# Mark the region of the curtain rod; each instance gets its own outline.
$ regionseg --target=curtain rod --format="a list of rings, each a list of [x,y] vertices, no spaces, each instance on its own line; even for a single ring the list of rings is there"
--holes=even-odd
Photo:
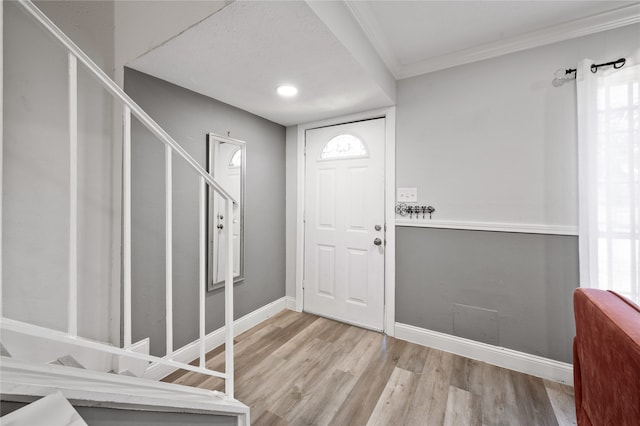
[[[577,71],[577,69],[563,69],[561,68],[555,72],[555,77],[552,82],[554,86],[559,87],[567,81],[575,79],[575,74]],[[616,69],[620,69],[624,66],[626,62],[626,58],[621,58],[614,61],[598,64],[592,64],[590,68],[592,73],[596,73],[599,67],[612,66]]]
[[[598,69],[598,68],[606,66],[612,66],[616,69],[620,69],[624,66],[626,62],[626,58],[620,58],[620,59],[613,61],[608,62],[599,64],[592,64],[590,68],[590,69],[592,73],[596,73]],[[569,74],[573,73],[577,71],[577,69],[565,69],[565,74]]]

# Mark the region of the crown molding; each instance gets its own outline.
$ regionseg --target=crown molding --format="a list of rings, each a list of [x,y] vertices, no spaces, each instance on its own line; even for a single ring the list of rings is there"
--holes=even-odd
[[[346,4],[380,56],[396,79],[400,80],[456,66],[492,58],[516,52],[588,35],[640,22],[640,3],[630,5],[599,14],[552,26],[516,37],[506,39],[423,60],[412,64],[401,64],[395,55],[386,37],[382,31],[369,5],[365,2],[360,2],[352,0],[345,0]]]

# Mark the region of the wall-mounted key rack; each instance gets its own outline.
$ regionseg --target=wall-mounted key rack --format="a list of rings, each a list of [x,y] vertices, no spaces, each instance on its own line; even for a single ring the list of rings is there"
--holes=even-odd
[[[430,220],[432,217],[432,213],[435,213],[435,208],[431,206],[407,205],[406,203],[397,203],[395,211],[399,215],[404,217],[409,216],[409,219],[426,219],[426,215],[428,214]]]

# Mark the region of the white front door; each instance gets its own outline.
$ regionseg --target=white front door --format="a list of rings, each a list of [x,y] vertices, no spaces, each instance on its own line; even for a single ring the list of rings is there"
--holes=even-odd
[[[377,330],[383,330],[384,298],[384,177],[385,118],[308,130],[306,136],[304,293],[304,310],[310,312],[349,323]]]

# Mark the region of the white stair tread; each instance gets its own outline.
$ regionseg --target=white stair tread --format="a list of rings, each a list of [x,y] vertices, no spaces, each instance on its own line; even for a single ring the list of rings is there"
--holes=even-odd
[[[173,384],[126,376],[65,367],[58,365],[34,363],[13,358],[3,358],[0,367],[0,374],[3,378],[0,382],[0,393],[5,396],[18,395],[44,396],[59,391],[75,405],[92,406],[96,405],[113,407],[134,405],[143,409],[162,411],[172,411],[177,408],[181,412],[207,413],[225,415],[248,415],[250,408],[236,400],[227,398],[223,393]]]
[[[1,341],[0,343],[0,356],[12,357],[11,356],[11,355]]]
[[[87,424],[80,416],[74,408],[60,392],[56,392],[31,403],[2,417],[1,422],[3,426],[87,426]]]
[[[85,367],[72,356],[70,355],[65,355],[49,363],[49,364],[58,365],[83,369],[85,369]]]

